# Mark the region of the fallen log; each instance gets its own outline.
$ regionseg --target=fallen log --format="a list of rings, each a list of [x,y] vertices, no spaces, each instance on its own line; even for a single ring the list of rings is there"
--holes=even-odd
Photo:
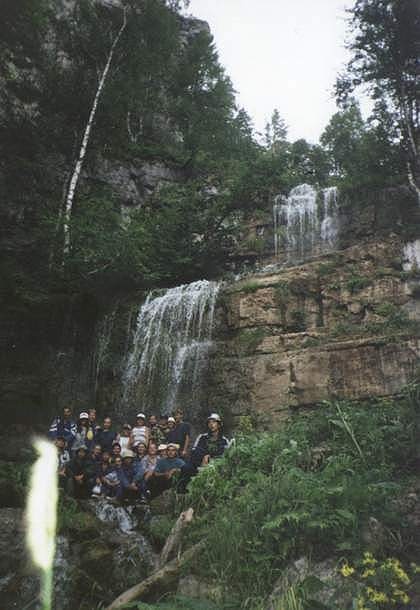
[[[164,566],[174,554],[178,552],[178,548],[180,544],[183,531],[188,524],[192,521],[194,513],[194,509],[190,508],[189,509],[181,513],[170,533],[162,550],[159,558],[157,567],[159,568]]]
[[[153,589],[172,581],[175,579],[183,565],[190,561],[204,546],[205,542],[201,541],[188,549],[181,555],[175,558],[153,573],[147,578],[138,584],[126,591],[113,601],[105,610],[116,610],[121,608],[127,604],[151,593]]]

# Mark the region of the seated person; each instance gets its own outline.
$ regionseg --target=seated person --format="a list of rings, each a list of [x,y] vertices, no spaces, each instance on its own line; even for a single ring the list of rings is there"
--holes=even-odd
[[[136,447],[134,450],[136,455],[136,458],[140,460],[147,455],[147,451],[148,451],[146,443],[140,442]]]
[[[112,446],[112,450],[111,455],[113,458],[120,456],[121,456],[122,451],[122,447],[119,441],[114,441]]]
[[[72,419],[72,410],[68,407],[64,407],[62,416],[56,416],[52,422],[49,429],[48,436],[50,439],[54,440],[58,437],[62,437],[65,439],[67,446],[67,450],[70,451],[77,432],[77,424]]]
[[[122,452],[122,470],[120,478],[122,489],[122,500],[136,500],[139,496],[140,487],[135,479],[135,471],[133,467],[133,460],[135,456],[135,453],[129,449],[127,449]]]
[[[142,413],[138,413],[136,417],[136,425],[132,428],[131,433],[131,447],[134,449],[140,443],[144,443],[147,447],[149,440],[149,430],[146,425],[146,416]]]
[[[89,452],[92,451],[94,434],[89,424],[89,417],[87,412],[82,412],[79,416],[76,435],[72,446],[72,450],[73,456],[78,448],[83,445],[87,446]]]
[[[222,422],[220,416],[216,413],[212,413],[207,420],[208,431],[198,436],[192,449],[190,459],[183,469],[181,479],[179,485],[179,491],[184,493],[189,481],[198,471],[198,467],[208,465],[210,460],[221,457],[226,449],[230,446],[230,442],[222,433]]]
[[[130,424],[126,423],[122,426],[122,430],[120,434],[119,442],[121,446],[122,451],[126,450],[131,448],[131,428]]]
[[[167,418],[167,426],[165,431],[166,435],[165,438],[165,442],[168,443],[171,436],[172,435],[176,425],[176,421],[174,417],[172,416],[171,416]]]
[[[94,439],[96,444],[100,444],[103,451],[111,452],[112,450],[113,443],[119,441],[119,435],[112,428],[112,421],[110,417],[105,417],[102,428],[98,429]]]
[[[158,448],[154,442],[150,442],[147,455],[142,458],[141,462],[146,480],[150,478],[156,467],[159,460],[158,452]]]
[[[91,491],[95,482],[96,474],[95,467],[88,454],[88,450],[86,445],[81,445],[74,456],[68,463],[66,469],[67,481],[67,487],[70,494],[79,499],[86,498],[90,495]]]
[[[159,425],[158,423],[159,428],[163,434],[163,440],[160,442],[164,444],[168,430],[168,416],[165,414],[160,414],[159,419]]]
[[[171,487],[174,475],[176,475],[180,473],[185,464],[184,460],[178,457],[178,445],[170,442],[167,446],[167,457],[159,459],[153,472],[148,481],[148,485],[152,495],[155,496],[167,489]]]
[[[101,484],[98,480],[99,475],[100,477],[102,466],[102,450],[100,445],[94,445],[92,450],[90,454],[90,458],[95,472],[95,477],[94,486],[92,490],[92,495],[95,496],[99,495],[101,492]]]
[[[194,444],[191,455],[191,462],[197,466],[203,466],[208,464],[211,459],[221,457],[226,449],[230,446],[230,442],[222,433],[222,421],[220,417],[217,413],[212,413],[207,420],[208,431],[198,436]]]
[[[138,464],[135,474],[135,480],[140,490],[142,498],[147,498],[150,494],[148,487],[148,482],[152,476],[157,464],[159,460],[158,449],[155,443],[151,441],[149,444],[148,454],[142,458]]]
[[[101,495],[106,493],[104,479],[106,475],[110,473],[112,469],[110,463],[110,454],[106,452],[102,452],[101,461],[96,463],[96,475],[95,484],[92,493],[95,496]]]
[[[152,441],[157,445],[158,445],[164,442],[166,437],[166,433],[161,427],[158,423],[157,415],[152,415],[149,417],[149,421],[150,441],[148,442]],[[165,421],[165,428],[166,426],[166,419]]]
[[[63,490],[66,486],[67,480],[67,476],[66,469],[67,465],[70,460],[70,455],[66,447],[66,442],[63,436],[58,436],[55,441],[55,445],[57,449],[58,465],[58,470],[59,488]]]
[[[180,457],[186,458],[188,454],[188,450],[191,436],[191,425],[183,421],[183,409],[177,408],[174,414],[174,418],[168,418],[168,422],[171,420],[171,427],[167,434],[166,441],[178,444],[180,447]],[[172,424],[173,419],[175,421],[175,425]]]

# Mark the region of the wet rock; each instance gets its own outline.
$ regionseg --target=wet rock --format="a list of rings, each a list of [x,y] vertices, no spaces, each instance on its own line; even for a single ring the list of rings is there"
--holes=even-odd
[[[215,581],[207,581],[199,578],[193,575],[187,575],[180,579],[178,585],[177,594],[184,597],[193,599],[208,600],[217,603],[221,603],[223,596],[223,590],[220,584]]]
[[[289,566],[284,572],[276,584],[270,597],[266,610],[277,610],[279,601],[291,586],[301,584],[311,578],[313,592],[309,595],[313,600],[322,604],[327,604],[334,598],[339,608],[346,610],[351,602],[351,596],[345,590],[343,578],[338,573],[336,560],[327,560],[317,563],[311,563],[306,557],[302,557]],[[343,591],[337,600],[337,590]]]

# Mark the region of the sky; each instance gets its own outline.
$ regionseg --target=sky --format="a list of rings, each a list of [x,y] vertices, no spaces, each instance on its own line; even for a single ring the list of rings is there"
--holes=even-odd
[[[275,107],[288,125],[289,140],[304,138],[311,142],[316,142],[336,109],[333,93],[335,78],[344,66],[349,56],[344,47],[347,16],[344,9],[354,5],[354,0],[191,0],[188,12],[210,24],[221,63],[230,77],[237,92],[238,103],[250,114],[256,129],[262,132]]]

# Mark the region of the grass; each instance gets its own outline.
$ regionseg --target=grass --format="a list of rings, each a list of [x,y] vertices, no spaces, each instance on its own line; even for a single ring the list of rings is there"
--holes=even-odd
[[[254,281],[250,281],[245,283],[241,286],[240,291],[246,294],[250,294],[254,293],[263,287],[260,283]]]

